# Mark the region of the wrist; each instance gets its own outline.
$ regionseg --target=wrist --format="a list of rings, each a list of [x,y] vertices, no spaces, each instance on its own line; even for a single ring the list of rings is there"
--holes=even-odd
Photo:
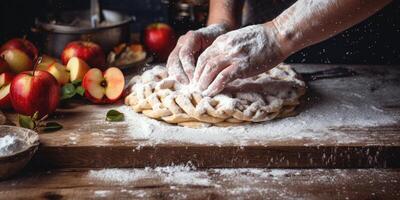
[[[285,57],[286,58],[290,56],[291,54],[295,53],[298,49],[296,45],[295,44],[294,39],[291,34],[289,34],[286,32],[282,32],[280,28],[279,29],[279,24],[276,23],[274,19],[273,21],[270,21],[263,24],[264,27],[273,34],[279,47],[281,55]]]
[[[206,37],[210,39],[214,39],[219,36],[226,33],[226,32],[230,31],[230,27],[226,24],[222,23],[217,23],[215,24],[211,24],[206,27],[201,28],[196,31],[195,32],[199,33]]]

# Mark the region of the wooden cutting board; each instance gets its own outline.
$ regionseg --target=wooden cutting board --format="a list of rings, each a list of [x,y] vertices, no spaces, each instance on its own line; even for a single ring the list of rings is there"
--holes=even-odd
[[[161,166],[186,163],[190,162],[197,167],[256,167],[291,168],[356,168],[376,167],[381,168],[400,167],[400,68],[379,66],[343,66],[358,72],[356,76],[352,77],[324,79],[310,82],[308,93],[304,99],[304,105],[298,109],[303,114],[290,118],[236,128],[201,130],[187,130],[180,132],[181,129],[140,117],[131,118],[133,112],[121,104],[113,105],[91,105],[86,102],[80,102],[58,110],[51,120],[56,120],[65,127],[60,131],[40,135],[41,146],[35,159],[36,161],[58,167],[132,167]],[[126,118],[124,122],[105,122],[106,111],[116,109],[124,112]],[[337,65],[295,65],[296,70],[306,73],[337,67]],[[6,113],[12,121],[16,121],[16,113]],[[211,130],[216,133],[213,139]],[[354,117],[355,125],[351,125]],[[352,109],[358,112],[352,113]],[[292,130],[287,126],[293,126]]]

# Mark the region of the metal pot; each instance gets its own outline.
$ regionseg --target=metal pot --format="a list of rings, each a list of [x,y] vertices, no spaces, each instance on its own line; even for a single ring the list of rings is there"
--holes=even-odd
[[[34,33],[36,33],[42,42],[44,52],[55,57],[59,57],[67,43],[77,40],[93,41],[101,46],[106,53],[110,51],[114,47],[121,43],[130,42],[130,24],[133,20],[133,18],[115,11],[107,10],[102,10],[102,14],[104,15],[104,22],[100,24],[100,26],[93,28],[90,22],[90,10],[85,11],[76,11],[61,13],[56,20],[48,21],[50,20],[36,19],[35,23],[36,27],[32,29]]]

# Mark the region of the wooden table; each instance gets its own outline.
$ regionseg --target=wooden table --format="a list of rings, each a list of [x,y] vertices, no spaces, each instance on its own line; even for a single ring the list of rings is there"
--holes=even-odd
[[[299,134],[279,134],[276,124],[284,123],[277,120],[268,125],[258,125],[258,129],[251,126],[243,128],[245,137],[224,135],[224,131],[235,134],[235,129],[221,130],[221,138],[209,138],[203,143],[201,131],[195,140],[174,138],[177,133],[168,133],[168,124],[161,127],[151,127],[150,134],[145,137],[135,137],[149,130],[142,130],[136,126],[147,123],[146,119],[134,118],[137,122],[129,122],[130,118],[118,123],[109,123],[104,120],[107,110],[116,109],[124,111],[127,117],[129,110],[120,104],[104,106],[90,105],[79,103],[65,106],[56,113],[53,119],[63,124],[64,128],[58,132],[40,135],[41,147],[34,159],[35,164],[22,175],[14,179],[0,183],[0,197],[31,197],[57,199],[63,197],[74,198],[109,197],[113,198],[148,197],[157,199],[170,198],[181,198],[187,195],[200,199],[217,199],[238,196],[251,199],[269,196],[270,198],[343,199],[347,197],[351,199],[382,198],[394,199],[400,195],[399,175],[400,159],[400,67],[393,66],[294,65],[299,72],[307,73],[339,67],[344,67],[356,72],[356,76],[310,81],[308,93],[304,99],[304,106],[300,107],[301,114],[289,120],[302,122],[306,125],[291,124]],[[96,181],[88,175],[88,170],[95,168],[134,167],[150,167],[186,164],[189,162],[216,184],[210,186],[188,185],[160,182],[159,176],[128,183]],[[212,168],[250,168],[292,168],[285,171],[285,176],[264,176],[243,172],[244,176],[233,176],[229,178]],[[363,114],[364,105],[368,105],[365,114],[373,117],[355,115],[355,119],[350,119],[352,109]],[[316,123],[325,118],[331,121],[317,125],[310,125],[313,129],[307,129],[309,123]],[[317,115],[315,120],[310,116],[321,108],[324,114]],[[8,118],[15,121],[16,115],[8,112]],[[241,180],[252,176],[251,183],[246,183]],[[39,170],[39,166],[52,167],[48,170]],[[263,133],[263,126],[272,133]],[[327,111],[324,106],[335,109]],[[380,168],[362,170],[357,168]],[[268,129],[274,125],[277,129]],[[251,135],[253,129],[257,134]],[[265,171],[264,175],[271,172]]]
[[[194,184],[182,185],[174,183],[165,183],[157,176],[142,178],[129,182],[110,182],[98,180],[90,177],[87,169],[68,169],[56,169],[45,171],[31,171],[11,180],[4,182],[0,182],[0,199],[8,200],[13,198],[24,199],[102,199],[106,198],[113,199],[229,199],[356,199],[400,199],[400,170],[386,169],[320,169],[264,170],[264,176],[257,176],[249,170],[243,170],[239,173],[221,173],[218,169],[196,170],[210,180],[211,184],[207,185],[201,184]]]

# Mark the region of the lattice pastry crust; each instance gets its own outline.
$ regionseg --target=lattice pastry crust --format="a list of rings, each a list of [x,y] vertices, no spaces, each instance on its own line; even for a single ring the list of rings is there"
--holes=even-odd
[[[197,92],[189,85],[183,85],[169,77],[166,68],[162,66],[157,66],[145,72],[140,76],[134,76],[130,82],[130,93],[125,99],[125,103],[131,106],[135,112],[142,113],[148,117],[164,121],[173,124],[195,128],[206,127],[211,125],[222,126],[226,126],[239,125],[245,123],[266,121],[279,117],[285,117],[294,115],[294,109],[299,103],[299,99],[305,92],[305,84],[291,67],[284,64],[282,64],[267,72],[250,78],[236,80],[230,83],[226,88],[224,92],[213,97],[206,97]]]

